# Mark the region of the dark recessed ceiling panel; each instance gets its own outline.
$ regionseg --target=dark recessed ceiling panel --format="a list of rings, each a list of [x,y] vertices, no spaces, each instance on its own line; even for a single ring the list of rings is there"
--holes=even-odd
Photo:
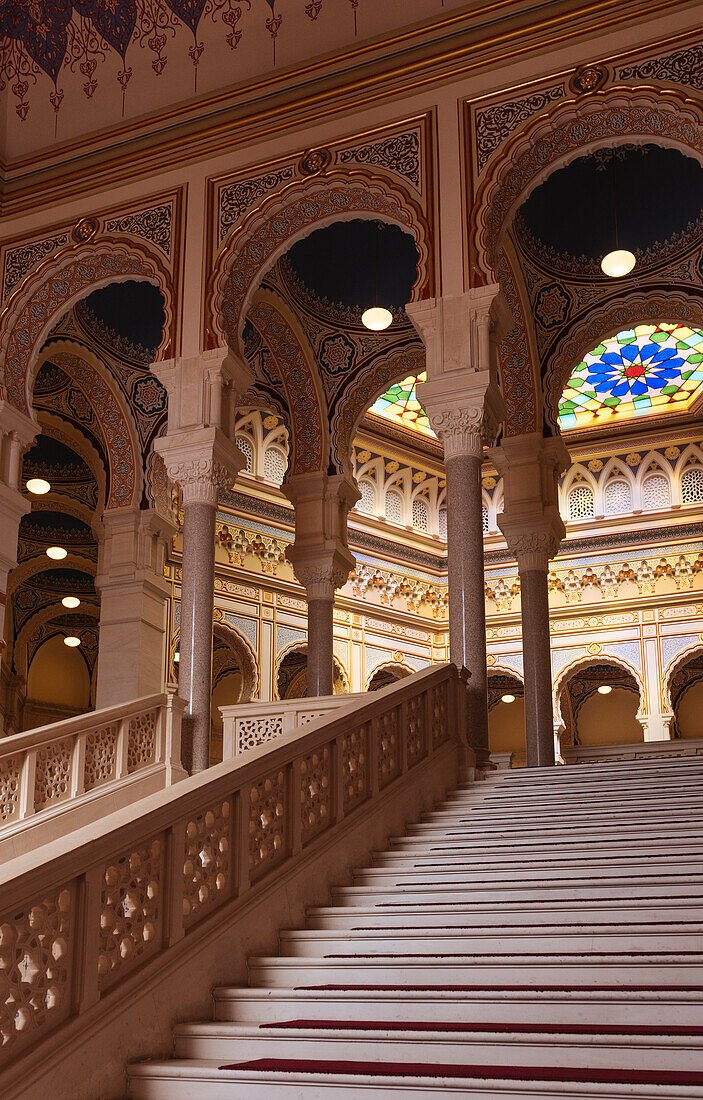
[[[158,347],[161,341],[165,317],[163,296],[158,288],[149,282],[126,281],[109,285],[89,295],[85,300],[85,304],[103,325],[131,343],[153,351]]]
[[[355,220],[335,224],[316,231],[295,244],[285,256],[295,275],[315,297],[360,311],[376,302],[377,254],[378,256],[378,303],[392,309],[402,309],[410,300],[412,287],[416,279],[418,255],[414,239],[397,227],[378,222]]]
[[[614,151],[606,149],[578,159],[554,173],[531,194],[518,212],[518,231],[529,241],[557,254],[597,261],[615,246],[615,210],[617,214],[620,246],[641,255],[681,233],[700,221],[703,214],[703,165],[675,150],[652,145],[619,147]]]

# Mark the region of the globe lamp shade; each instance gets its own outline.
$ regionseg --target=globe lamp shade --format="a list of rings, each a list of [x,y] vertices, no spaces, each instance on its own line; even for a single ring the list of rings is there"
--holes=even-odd
[[[604,256],[601,262],[601,268],[606,275],[613,278],[620,278],[630,273],[636,264],[636,258],[633,253],[628,250],[622,249],[618,249],[610,252]]]
[[[393,318],[391,312],[383,307],[375,306],[366,309],[362,315],[362,324],[367,328],[373,331],[381,331],[389,327],[392,323]]]

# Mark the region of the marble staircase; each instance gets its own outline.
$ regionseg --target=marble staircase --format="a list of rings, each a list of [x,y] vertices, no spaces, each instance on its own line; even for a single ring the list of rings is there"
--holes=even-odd
[[[698,1098],[703,1090],[703,757],[684,757],[505,772],[459,790],[333,892],[328,905],[309,910],[306,928],[281,932],[279,955],[249,959],[249,988],[216,988],[214,1021],[177,1025],[173,1060],[141,1062],[128,1067],[129,1094],[134,1100],[322,1098],[438,1097],[442,1091],[479,1100],[505,1098]]]

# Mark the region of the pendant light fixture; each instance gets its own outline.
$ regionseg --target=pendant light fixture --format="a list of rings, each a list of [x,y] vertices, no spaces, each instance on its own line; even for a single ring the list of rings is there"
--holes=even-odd
[[[601,261],[601,270],[608,276],[612,278],[620,278],[630,273],[636,265],[636,257],[630,250],[620,248],[619,243],[616,184],[616,164],[617,150],[613,150],[611,175],[615,241],[615,248],[606,254]]]
[[[393,318],[391,312],[386,308],[379,305],[379,225],[376,221],[376,282],[375,305],[366,309],[363,313],[361,319],[364,326],[373,331],[382,331],[388,328],[392,323]]]
[[[44,479],[38,478],[30,478],[26,483],[26,487],[29,492],[35,495],[45,495],[50,491],[51,487],[50,483]]]

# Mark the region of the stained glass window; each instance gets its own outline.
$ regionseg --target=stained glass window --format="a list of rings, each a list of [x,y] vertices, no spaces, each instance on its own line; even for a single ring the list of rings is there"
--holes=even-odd
[[[582,428],[652,414],[661,414],[687,410],[703,390],[703,332],[679,324],[661,323],[656,325],[638,325],[602,342],[575,368],[564,390],[559,406],[559,424],[562,429]]]
[[[371,408],[371,412],[413,431],[429,436],[434,438],[434,433],[429,424],[429,420],[417,397],[417,386],[426,381],[426,371],[419,374],[411,376],[392,386],[383,396],[379,398]]]

